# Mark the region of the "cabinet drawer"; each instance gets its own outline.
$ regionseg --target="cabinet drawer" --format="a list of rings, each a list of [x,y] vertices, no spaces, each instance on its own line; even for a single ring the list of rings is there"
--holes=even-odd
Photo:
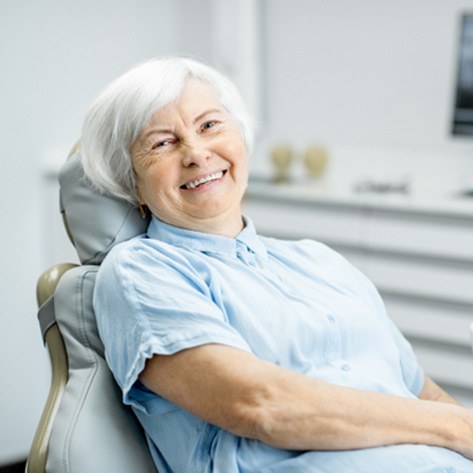
[[[473,358],[469,352],[454,352],[434,346],[418,345],[413,342],[413,347],[420,364],[428,375],[438,382],[446,385],[462,387],[472,391],[472,400],[473,398]]]
[[[404,213],[382,213],[378,211],[371,211],[367,220],[366,245],[371,248],[388,250],[393,249],[397,251],[410,253],[471,261],[473,266],[473,219],[464,219],[452,217],[437,218],[433,216]]]
[[[360,209],[355,209],[349,213],[336,208],[320,206],[297,205],[280,202],[257,200],[259,201],[244,201],[243,212],[252,219],[259,233],[265,235],[291,239],[312,238],[329,244],[336,243],[354,245],[358,246],[362,244],[364,224],[362,220],[364,212]]]
[[[388,314],[404,335],[411,338],[429,340],[434,343],[460,346],[466,349],[470,354],[471,341],[470,326],[473,321],[473,306],[456,304],[441,303],[432,301],[397,297],[390,294],[382,294]]]
[[[420,296],[434,300],[457,301],[461,303],[473,304],[473,266],[467,263],[447,261],[443,263],[425,258],[417,258],[404,255],[371,253],[367,258],[364,268],[365,273],[381,291]]]

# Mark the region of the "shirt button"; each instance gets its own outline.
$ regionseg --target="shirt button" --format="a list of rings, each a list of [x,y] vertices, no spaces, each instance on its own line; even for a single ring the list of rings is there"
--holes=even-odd
[[[340,368],[343,371],[350,371],[351,369],[350,365],[346,363],[345,363],[341,365]]]
[[[327,318],[330,323],[335,324],[336,322],[336,321],[335,317],[331,314],[327,314]]]

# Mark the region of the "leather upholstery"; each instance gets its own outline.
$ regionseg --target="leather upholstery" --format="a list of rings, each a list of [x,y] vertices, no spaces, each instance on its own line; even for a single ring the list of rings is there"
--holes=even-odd
[[[104,358],[104,349],[98,333],[92,303],[95,280],[99,265],[107,253],[116,243],[128,239],[145,231],[148,221],[142,219],[137,209],[124,201],[98,193],[84,176],[79,152],[67,159],[60,172],[61,211],[65,217],[66,228],[77,250],[82,266],[62,264],[54,267],[44,273],[38,282],[40,311],[40,319],[47,305],[48,321],[44,333],[52,364],[52,380],[50,393],[31,448],[26,472],[31,473],[156,473],[142,429],[131,410],[121,403],[121,395]]]
[[[137,208],[123,200],[102,194],[95,190],[84,174],[81,162],[80,151],[68,158],[59,173],[61,211],[65,217],[69,231],[80,260],[84,264],[100,264],[107,253],[116,243],[123,241],[144,232],[148,225],[148,219],[142,218]]]
[[[143,432],[132,412],[121,403],[121,395],[105,362],[103,346],[98,334],[92,307],[92,296],[98,266],[84,265],[67,271],[58,283],[54,297],[56,320],[63,338],[67,353],[69,376],[52,429],[46,471],[53,473],[147,473],[156,472],[149,453]]]

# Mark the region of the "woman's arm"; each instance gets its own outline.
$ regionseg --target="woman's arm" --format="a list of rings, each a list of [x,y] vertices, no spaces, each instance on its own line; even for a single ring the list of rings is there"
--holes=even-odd
[[[189,349],[170,356],[156,356],[149,360],[140,378],[147,387],[200,418],[240,436],[257,439],[278,448],[304,450],[319,449],[330,450],[355,449],[382,445],[408,443],[447,447],[473,459],[473,413],[461,406],[421,399],[411,399],[337,386],[290,371],[261,360],[242,350],[215,344]],[[433,388],[429,381],[422,395],[429,395]]]
[[[419,394],[419,399],[424,400],[428,400],[460,405],[460,403],[441,388],[429,377],[425,376],[424,386],[422,391],[420,395]]]

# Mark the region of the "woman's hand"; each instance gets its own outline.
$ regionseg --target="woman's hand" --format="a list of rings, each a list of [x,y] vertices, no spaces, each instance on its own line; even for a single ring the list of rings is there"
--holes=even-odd
[[[473,460],[473,412],[454,404],[454,400],[444,393],[451,403],[429,400],[443,397],[443,392],[428,377],[422,395],[424,399],[413,399],[337,386],[287,370],[261,360],[242,350],[215,344],[189,349],[170,356],[156,356],[149,360],[140,378],[146,386],[175,404],[208,422],[219,426],[239,436],[257,439],[279,448],[301,450],[344,450],[405,443],[431,445],[450,448]]]
[[[468,458],[473,460],[473,411],[460,406],[451,406],[452,410],[452,419],[447,427],[450,434],[453,432],[452,437],[447,439],[446,445],[439,445],[444,446],[461,454]],[[448,404],[443,404],[447,408]],[[437,404],[442,405],[442,403],[434,403]]]

